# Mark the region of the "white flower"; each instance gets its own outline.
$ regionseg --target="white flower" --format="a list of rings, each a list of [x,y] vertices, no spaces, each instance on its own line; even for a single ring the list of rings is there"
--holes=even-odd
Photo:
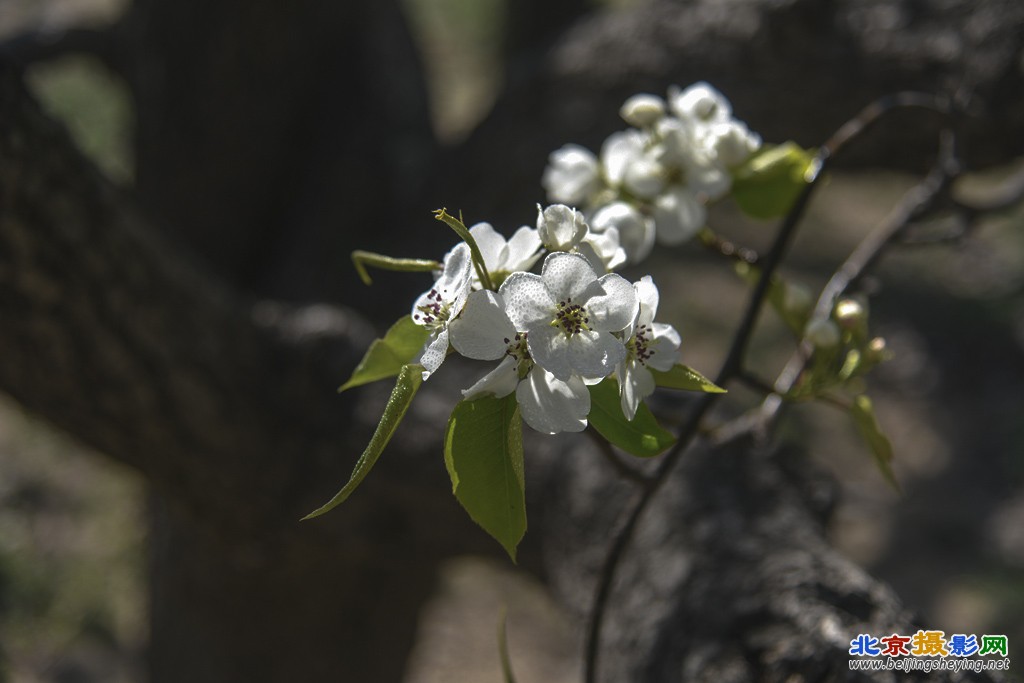
[[[597,191],[601,186],[598,160],[592,152],[578,145],[568,144],[551,153],[541,181],[550,201],[574,205],[583,204],[589,196]]]
[[[521,415],[530,427],[542,433],[577,432],[585,429],[590,408],[590,395],[582,379],[574,375],[563,381],[534,363],[529,353],[526,333],[517,331],[506,312],[502,295],[486,290],[471,293],[460,317],[451,324],[451,343],[462,355],[481,360],[502,360],[497,367],[462,393],[468,401],[489,394],[501,398],[515,391]]]
[[[688,189],[678,185],[672,187],[655,200],[653,213],[657,231],[657,241],[667,245],[678,245],[691,239],[705,224],[707,213],[704,204]]]
[[[705,82],[699,82],[690,86],[684,90],[680,90],[677,86],[671,86],[668,91],[669,107],[676,116],[685,121],[707,125],[730,120],[732,111],[730,103],[720,92]]]
[[[620,109],[620,115],[628,124],[643,128],[650,127],[665,114],[665,102],[659,97],[649,94],[638,94],[627,99]]]
[[[642,214],[633,206],[624,202],[618,201],[603,206],[596,211],[589,221],[589,225],[594,233],[602,233],[610,229],[617,229],[619,242],[627,257],[627,262],[633,264],[640,262],[650,254],[655,240],[655,229],[653,221]]]
[[[469,247],[465,242],[461,242],[445,256],[442,270],[431,289],[419,296],[413,306],[411,313],[414,322],[425,327],[430,331],[430,335],[416,362],[424,367],[423,378],[425,380],[440,367],[446,356],[449,344],[449,324],[461,311],[469,294],[473,275],[473,269]]]
[[[499,290],[506,304],[506,310],[515,328],[527,332],[529,352],[534,361],[564,382],[572,376],[577,374],[585,380],[599,379],[608,375],[626,355],[625,346],[611,333],[621,331],[634,319],[638,305],[634,289],[626,280],[615,274],[603,275],[600,279],[585,258],[576,254],[555,253],[547,255],[540,276],[530,273],[512,273]]]
[[[529,270],[540,256],[541,241],[537,231],[526,226],[521,226],[507,242],[489,223],[479,223],[468,229],[479,249],[485,265],[493,282],[497,287],[510,273],[522,270]],[[474,288],[481,288],[474,269]]]
[[[584,256],[596,272],[605,273],[613,271],[626,263],[627,255],[625,251],[620,245],[620,237],[617,229],[611,227],[600,233],[591,230],[573,252]]]
[[[543,209],[538,203],[537,231],[544,247],[550,251],[570,251],[580,243],[589,231],[583,214],[576,210],[562,204],[555,204]]]
[[[681,340],[679,334],[672,326],[654,322],[659,302],[659,293],[650,276],[646,276],[634,284],[639,306],[637,317],[622,335],[626,338],[627,354],[615,370],[619,380],[621,405],[624,415],[630,420],[634,419],[639,403],[654,391],[655,382],[649,368],[664,371],[670,370],[676,362]]]
[[[731,120],[727,122],[718,123],[711,127],[708,136],[710,145],[718,162],[728,167],[733,167],[743,163],[755,152],[761,147],[761,136],[751,132],[743,122],[736,120]]]
[[[644,156],[648,137],[640,131],[632,129],[611,134],[602,145],[601,154],[601,165],[608,183],[614,187],[620,186],[624,181],[628,167],[637,160]]]

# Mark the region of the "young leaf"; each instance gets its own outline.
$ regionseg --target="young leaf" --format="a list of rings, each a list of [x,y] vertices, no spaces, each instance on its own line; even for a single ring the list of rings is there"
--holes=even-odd
[[[851,414],[862,436],[870,447],[875,461],[880,471],[889,484],[899,493],[901,489],[892,468],[893,452],[891,443],[882,431],[875,416],[872,403],[866,395],[860,395],[855,398],[851,408]]]
[[[813,155],[792,142],[787,142],[777,146],[766,146],[733,172],[732,194],[739,208],[753,218],[770,219],[784,216],[806,183],[805,175],[813,160]]]
[[[655,418],[645,404],[640,403],[633,421],[627,420],[621,409],[618,383],[613,377],[609,377],[598,384],[589,386],[591,401],[591,411],[588,417],[589,423],[608,441],[629,453],[641,457],[650,457],[658,455],[663,452],[675,442],[675,437],[660,426]]]
[[[352,251],[351,258],[358,275],[365,285],[371,285],[372,281],[366,268],[367,264],[381,269],[402,272],[430,272],[442,269],[443,264],[432,260],[405,258],[397,258],[360,250]]]
[[[527,525],[525,503],[521,420],[514,393],[503,398],[485,397],[458,403],[452,413],[448,423],[445,440],[445,462],[452,482],[454,494],[473,520],[498,541],[515,562],[517,546],[525,533]]]
[[[307,515],[302,520],[308,520],[324,514],[345,501],[364,479],[375,464],[397,428],[422,383],[422,366],[411,364],[402,367],[395,385],[377,428],[372,436],[369,444],[357,462],[348,482],[330,501]]]
[[[651,370],[653,376],[658,387],[690,391],[695,391],[707,393],[727,393],[725,389],[718,386],[698,372],[682,364],[677,364],[668,371]]]
[[[422,349],[429,336],[429,331],[423,326],[416,324],[408,314],[395,323],[382,338],[374,340],[349,380],[339,388],[339,392],[399,374],[403,366],[411,362]]]

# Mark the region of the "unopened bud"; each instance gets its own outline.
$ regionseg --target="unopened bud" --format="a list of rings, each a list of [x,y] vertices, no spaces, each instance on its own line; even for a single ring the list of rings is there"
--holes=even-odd
[[[835,347],[840,341],[840,331],[836,324],[830,320],[817,318],[810,321],[805,330],[805,338],[817,348],[824,349]]]
[[[836,321],[845,329],[851,330],[865,324],[867,313],[864,307],[859,301],[852,299],[843,299],[837,303],[834,315]]]
[[[621,117],[629,124],[642,128],[649,128],[665,115],[665,102],[659,97],[648,94],[639,94],[631,97],[623,104],[619,112]]]

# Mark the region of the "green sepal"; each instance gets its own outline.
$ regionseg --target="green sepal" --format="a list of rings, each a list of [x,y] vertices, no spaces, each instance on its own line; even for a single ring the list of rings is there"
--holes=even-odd
[[[717,385],[695,370],[681,364],[677,364],[667,371],[650,370],[658,387],[707,393],[728,393],[725,389]]]
[[[792,142],[787,142],[777,146],[766,146],[733,171],[732,195],[738,207],[745,213],[755,218],[764,219],[780,218],[788,212],[793,202],[807,183],[807,172],[814,159],[812,154]]]
[[[887,436],[882,432],[876,418],[871,400],[866,395],[858,395],[854,400],[851,406],[851,415],[862,436],[870,448],[876,464],[884,478],[898,492],[902,492],[892,467],[892,462],[894,455],[891,443]]]
[[[348,381],[339,388],[339,392],[379,380],[398,375],[404,366],[410,363],[423,348],[429,337],[429,329],[414,322],[409,314],[394,323],[384,337],[374,340]]]
[[[458,402],[451,415],[446,429],[444,456],[454,495],[473,520],[502,545],[514,562],[516,558],[516,549],[527,529],[521,418],[514,393],[502,398],[490,396]]]
[[[381,269],[400,272],[430,272],[442,269],[443,264],[433,260],[391,257],[371,252],[360,250],[352,251],[351,258],[358,274],[363,283],[368,286],[373,284],[366,267],[368,265]]]
[[[659,425],[656,419],[644,403],[639,403],[634,420],[628,420],[622,411],[618,384],[614,377],[608,377],[598,384],[589,386],[591,401],[591,410],[588,416],[589,424],[610,443],[633,455],[640,457],[651,457],[661,454],[675,443],[675,437]]]
[[[306,520],[318,517],[344,502],[360,484],[375,464],[405,415],[415,395],[422,384],[423,366],[410,364],[402,367],[395,386],[387,403],[380,421],[367,447],[359,458],[347,483],[334,497],[325,504],[301,519]]]

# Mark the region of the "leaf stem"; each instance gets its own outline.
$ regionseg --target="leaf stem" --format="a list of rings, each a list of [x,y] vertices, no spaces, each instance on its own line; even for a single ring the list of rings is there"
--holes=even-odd
[[[435,218],[449,226],[468,244],[476,272],[483,289],[494,290],[494,286],[479,248],[473,236],[460,219],[449,214],[444,207],[434,211]]]

